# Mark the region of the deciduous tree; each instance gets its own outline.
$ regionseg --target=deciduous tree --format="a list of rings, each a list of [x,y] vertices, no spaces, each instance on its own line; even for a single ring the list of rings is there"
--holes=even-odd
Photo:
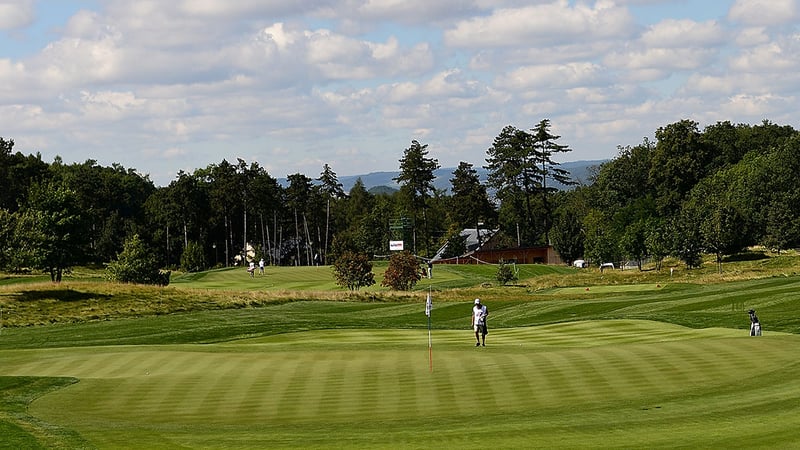
[[[338,285],[346,288],[352,291],[356,291],[363,287],[367,287],[375,284],[374,274],[372,273],[373,266],[367,255],[350,251],[345,251],[337,257],[333,265],[334,275]]]
[[[125,242],[122,250],[115,261],[110,262],[107,266],[108,277],[113,281],[128,283],[169,285],[170,272],[161,272],[156,258],[139,237],[137,233],[125,240]]]
[[[28,201],[17,224],[16,233],[16,242],[20,245],[19,250],[31,267],[44,270],[50,274],[51,281],[58,283],[62,280],[63,273],[83,261],[88,240],[87,226],[83,218],[76,193],[62,184],[48,183],[33,185],[28,196]]]
[[[412,289],[415,284],[421,279],[421,274],[420,265],[416,257],[408,251],[403,251],[392,254],[381,285],[389,287],[395,290],[407,291]]]

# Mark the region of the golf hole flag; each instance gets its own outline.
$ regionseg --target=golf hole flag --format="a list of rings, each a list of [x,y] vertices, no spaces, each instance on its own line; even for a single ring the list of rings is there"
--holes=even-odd
[[[430,289],[427,296],[425,309],[425,313],[428,319],[428,345],[429,353],[428,351],[429,361],[429,369],[432,373],[432,348],[431,325],[431,319],[432,299]]]
[[[425,311],[426,316],[430,317],[431,313],[432,305],[432,298],[430,292],[429,292],[427,296]]]

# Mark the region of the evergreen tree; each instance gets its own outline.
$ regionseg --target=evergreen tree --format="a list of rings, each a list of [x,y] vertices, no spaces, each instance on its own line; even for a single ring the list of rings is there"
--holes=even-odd
[[[533,153],[537,168],[535,172],[535,186],[540,195],[544,211],[543,220],[543,225],[545,240],[545,244],[550,244],[549,233],[552,223],[553,212],[550,200],[550,196],[558,190],[550,181],[556,182],[566,186],[575,184],[571,179],[568,171],[558,167],[560,164],[552,159],[554,155],[571,151],[569,147],[555,142],[561,137],[550,133],[550,119],[542,119],[532,131]]]
[[[342,184],[338,180],[336,173],[332,170],[328,164],[324,164],[323,170],[320,176],[317,180],[321,183],[320,191],[325,201],[326,206],[325,221],[325,230],[323,252],[323,264],[328,252],[328,240],[331,232],[330,228],[331,224],[331,204],[343,199],[345,195]]]
[[[538,240],[539,231],[534,224],[534,215],[532,199],[535,194],[536,172],[536,164],[530,152],[532,147],[529,134],[512,126],[506,126],[494,140],[492,146],[487,150],[486,167],[488,171],[488,186],[495,189],[495,194],[500,202],[500,219],[507,234],[517,236],[517,245],[527,245],[532,244]]]
[[[423,234],[422,238],[425,254],[430,257],[430,239],[427,216],[428,200],[435,189],[433,183],[435,176],[434,172],[440,167],[436,159],[427,157],[428,153],[427,144],[423,145],[414,139],[409,147],[404,151],[404,155],[400,162],[400,173],[394,180],[401,185],[400,195],[407,200],[409,209],[417,224],[417,211],[422,211]]]
[[[480,232],[481,224],[492,223],[496,214],[493,206],[489,200],[486,188],[481,182],[477,173],[472,164],[462,161],[453,173],[453,177],[450,181],[452,186],[452,195],[450,201],[450,212],[454,217],[453,222],[457,224],[462,228],[475,228],[478,232],[478,244],[482,245]]]

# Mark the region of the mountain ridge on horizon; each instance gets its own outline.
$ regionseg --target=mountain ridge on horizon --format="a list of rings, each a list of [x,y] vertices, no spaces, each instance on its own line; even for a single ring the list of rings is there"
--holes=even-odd
[[[399,184],[393,180],[399,175],[399,170],[397,171],[377,171],[356,175],[338,176],[338,181],[342,184],[344,192],[349,192],[354,185],[357,179],[361,178],[363,184],[368,191],[377,188],[385,187],[391,190],[400,188]],[[604,159],[602,160],[585,160],[560,163],[558,167],[570,172],[570,177],[575,181],[582,182],[586,182],[592,167],[595,167],[609,160]],[[456,167],[446,167],[435,170],[434,174],[435,176],[434,183],[435,189],[444,189],[449,190],[451,186],[450,179]],[[477,172],[482,182],[485,182],[487,177],[487,170],[480,166],[478,167],[473,167]],[[286,180],[280,179],[281,184],[285,184]],[[566,188],[563,185],[558,188]]]

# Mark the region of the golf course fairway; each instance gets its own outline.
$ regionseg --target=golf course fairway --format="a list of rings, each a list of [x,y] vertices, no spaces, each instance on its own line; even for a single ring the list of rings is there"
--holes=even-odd
[[[78,382],[46,393],[30,404],[27,413],[50,425],[75,431],[89,447],[106,448],[735,448],[787,448],[800,445],[800,335],[767,332],[761,338],[749,338],[746,331],[722,328],[691,329],[672,324],[640,320],[594,320],[529,327],[491,329],[486,347],[476,348],[469,330],[432,330],[432,349],[429,353],[427,329],[341,329],[306,331],[209,344],[106,346],[0,350],[0,377],[70,377]]]

